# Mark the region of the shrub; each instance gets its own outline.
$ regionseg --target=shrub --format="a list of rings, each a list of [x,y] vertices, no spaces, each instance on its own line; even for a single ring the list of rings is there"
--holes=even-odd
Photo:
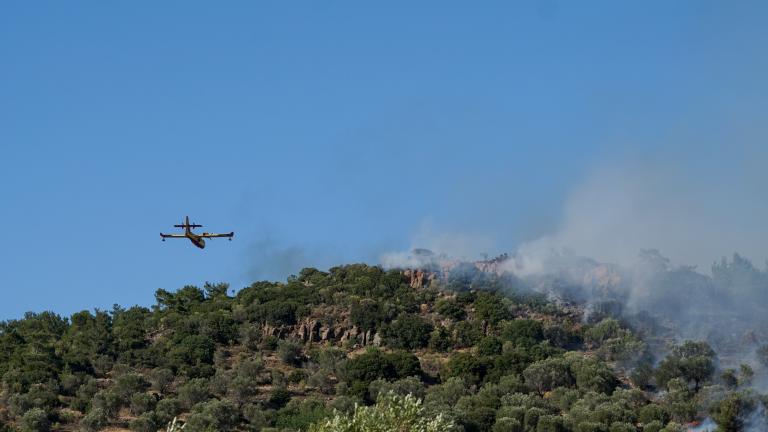
[[[33,408],[24,414],[21,420],[20,429],[23,432],[46,432],[50,430],[50,423],[46,412],[40,408]]]
[[[247,401],[258,393],[258,384],[255,377],[242,374],[237,374],[229,383],[228,393],[233,400],[238,403],[243,403]]]
[[[510,317],[510,313],[501,297],[494,293],[479,292],[474,302],[475,312],[477,318],[495,324]]]
[[[270,301],[263,305],[263,309],[268,323],[275,326],[286,325],[292,325],[296,323],[297,317],[297,305],[291,302],[279,301]]]
[[[643,432],[659,432],[663,429],[663,424],[657,420],[648,423],[644,423],[643,426]]]
[[[497,419],[492,429],[492,432],[523,432],[524,430],[519,420],[512,418],[506,417],[502,417]]]
[[[78,389],[74,398],[70,404],[71,408],[83,412],[87,411],[87,410],[91,404],[92,399],[98,390],[96,379],[89,377]]]
[[[292,430],[306,430],[309,425],[330,416],[332,412],[326,408],[323,400],[310,398],[303,401],[295,400],[290,401],[286,406],[278,411],[275,424],[278,428]]]
[[[385,333],[385,340],[388,345],[395,348],[412,349],[410,350],[426,347],[429,341],[433,326],[425,321],[417,315],[408,314],[404,314],[394,321],[387,329]]]
[[[513,343],[517,346],[529,347],[543,340],[544,336],[542,324],[538,321],[526,319],[518,319],[505,324],[502,329],[502,338]]]
[[[479,355],[488,356],[496,355],[501,354],[502,348],[502,343],[500,339],[494,336],[487,336],[480,340],[477,346],[477,351]]]
[[[242,407],[242,414],[244,418],[248,423],[252,430],[258,431],[261,430],[267,426],[269,422],[268,417],[260,406],[255,404],[247,404]]]
[[[455,301],[457,300],[444,298],[437,301],[435,305],[435,310],[440,314],[446,317],[454,320],[459,321],[464,319],[466,315],[464,308]]]
[[[574,334],[574,332],[564,326],[557,324],[553,324],[543,327],[543,337],[546,341],[547,339],[551,345],[564,348],[569,345],[574,343],[578,343],[579,339],[578,335]]]
[[[577,432],[607,432],[607,428],[602,424],[597,422],[593,422],[585,421],[587,422],[582,422],[578,424],[575,430]]]
[[[386,316],[380,305],[377,301],[370,299],[364,299],[358,302],[353,303],[350,309],[350,319],[353,325],[357,326],[363,331],[376,330],[379,324],[385,320]]]
[[[423,399],[425,395],[425,389],[424,385],[419,378],[412,376],[390,382],[386,380],[380,379],[373,381],[369,387],[369,394],[372,400],[376,401],[380,395],[385,395],[392,394],[404,396],[409,394],[419,399]]]
[[[731,393],[723,400],[713,405],[711,412],[712,417],[718,426],[718,430],[728,431],[739,431],[743,429],[745,421],[756,407],[756,402],[746,395],[738,393]]]
[[[286,405],[291,399],[291,393],[284,387],[281,386],[274,389],[271,396],[270,395],[269,403],[279,409]]]
[[[450,358],[442,373],[446,377],[461,377],[468,382],[476,384],[482,382],[492,365],[488,360],[469,353],[458,353]]]
[[[121,404],[126,405],[128,404],[132,395],[136,393],[144,392],[149,387],[149,383],[140,375],[135,373],[129,373],[119,376],[116,380],[114,384],[110,389],[120,400]]]
[[[542,415],[538,420],[536,428],[536,432],[566,432],[569,430],[565,424],[565,420],[562,416],[556,415]]]
[[[172,365],[184,373],[190,373],[196,369],[190,367],[205,365],[210,365],[213,361],[215,346],[212,340],[203,335],[194,334],[185,337],[177,344],[172,348],[168,354],[168,358]]]
[[[454,339],[454,348],[466,348],[474,346],[483,336],[483,335],[478,322],[474,321],[462,321],[455,323],[452,327],[452,331]]]
[[[282,340],[278,342],[277,353],[281,360],[288,364],[296,366],[300,365],[303,359],[303,347],[298,341],[292,340]]]
[[[157,417],[151,412],[146,412],[137,418],[130,421],[129,426],[130,429],[135,432],[157,432],[158,428]]]
[[[277,337],[273,336],[270,335],[263,339],[261,342],[260,348],[265,351],[274,351],[278,346],[279,340]]]
[[[419,359],[413,354],[408,352],[400,351],[387,354],[385,357],[387,361],[391,364],[394,369],[395,374],[394,378],[403,378],[415,376],[421,376],[423,372],[421,368]]]
[[[585,357],[578,353],[572,352],[565,355],[570,371],[575,380],[575,383],[578,389],[584,391],[592,391],[609,394],[619,385],[619,381],[607,365],[601,361]]]
[[[630,378],[633,384],[640,388],[645,388],[650,385],[651,381],[653,377],[653,369],[651,363],[646,361],[644,361],[637,365],[634,369],[630,374]]]
[[[350,384],[352,394],[362,398],[366,397],[369,384],[373,381],[380,378],[387,379],[392,379],[417,375],[421,375],[422,371],[417,357],[411,353],[401,352],[386,354],[377,349],[371,349],[366,352],[348,361],[344,373],[346,380]]]
[[[425,403],[430,406],[436,406],[448,408],[452,408],[462,396],[468,395],[470,390],[462,378],[454,377],[446,380],[441,384],[429,387],[426,392]]]
[[[660,364],[657,370],[656,377],[658,383],[665,387],[669,381],[674,378],[682,378],[688,382],[693,382],[697,391],[702,382],[709,380],[714,373],[715,367],[716,354],[706,342],[685,341],[682,345],[675,346],[672,351]]]
[[[209,391],[209,383],[207,379],[201,378],[194,378],[179,387],[177,392],[179,401],[184,409],[190,409],[195,405],[208,399],[210,394]]]
[[[239,419],[239,413],[236,406],[231,402],[227,400],[211,400],[195,406],[184,428],[185,432],[195,432],[224,431],[233,430],[238,423]]]
[[[80,424],[81,428],[85,431],[90,432],[95,432],[100,430],[105,427],[108,423],[109,417],[106,411],[100,408],[94,408],[86,415],[81,419]]]
[[[420,401],[410,395],[404,397],[392,395],[383,398],[372,407],[357,406],[353,414],[349,415],[338,413],[332,418],[312,424],[309,428],[308,432],[348,432],[380,430],[385,431],[412,431],[435,432],[453,432],[458,430],[457,425],[442,414],[431,415],[426,412]]]
[[[478,432],[490,430],[495,421],[495,411],[493,408],[486,406],[475,406],[471,405],[461,414],[461,422],[463,425],[466,432]],[[459,402],[459,406],[461,406],[463,402]]]
[[[557,387],[567,387],[573,385],[575,381],[572,375],[569,367],[566,361],[561,358],[551,358],[539,361],[532,364],[525,369],[523,373],[526,384],[532,389],[542,394],[545,392],[550,391]]]
[[[662,407],[654,403],[652,403],[642,407],[639,412],[639,421],[644,424],[648,424],[654,421],[658,421],[662,424],[666,424],[670,420],[670,416],[668,412]]]
[[[447,351],[451,346],[452,342],[450,333],[444,326],[439,326],[434,329],[430,336],[428,347],[433,350],[441,352]]]
[[[296,384],[300,383],[303,380],[307,378],[307,373],[302,370],[298,369],[290,372],[287,378],[289,383]]]
[[[151,388],[161,393],[165,392],[174,379],[174,374],[170,369],[164,368],[154,368],[149,374],[149,380]]]
[[[156,404],[155,413],[158,424],[163,425],[173,420],[182,410],[182,406],[178,399],[174,398],[166,398],[161,400]]]
[[[119,396],[108,390],[101,390],[95,394],[92,403],[92,408],[97,409],[103,412],[110,418],[115,416],[120,408],[123,402]]]
[[[131,397],[130,404],[130,408],[131,412],[135,415],[140,415],[146,412],[150,411],[154,409],[157,402],[157,399],[153,395],[145,393],[136,393]]]
[[[609,428],[609,432],[636,432],[636,428],[631,424],[630,423],[618,422],[613,422]]]

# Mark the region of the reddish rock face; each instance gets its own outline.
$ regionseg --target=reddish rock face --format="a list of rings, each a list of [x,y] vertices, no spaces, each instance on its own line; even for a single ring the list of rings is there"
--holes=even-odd
[[[426,275],[423,270],[408,269],[403,271],[403,273],[407,280],[410,287],[415,288],[420,288],[424,286],[424,280]]]
[[[446,278],[450,271],[463,262],[457,259],[441,259],[437,264],[440,270],[406,269],[401,271],[405,277],[409,286],[415,289],[422,288],[431,285],[431,283],[441,277]],[[494,273],[498,275],[504,274],[506,262],[510,259],[506,253],[493,258],[480,261],[476,261],[472,263],[478,270],[487,273]]]

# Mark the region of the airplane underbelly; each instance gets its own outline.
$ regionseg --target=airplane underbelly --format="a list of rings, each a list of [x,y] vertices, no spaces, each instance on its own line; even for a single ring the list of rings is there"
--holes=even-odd
[[[205,247],[205,243],[204,239],[200,238],[196,239],[197,238],[190,238],[193,244],[199,248],[203,249]]]

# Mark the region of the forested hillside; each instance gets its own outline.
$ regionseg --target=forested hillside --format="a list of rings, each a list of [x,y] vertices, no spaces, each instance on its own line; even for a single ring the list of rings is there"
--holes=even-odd
[[[680,341],[668,345],[662,357],[654,357],[649,345],[660,336],[655,326],[642,320],[627,320],[607,305],[592,305],[587,317],[583,306],[520,288],[517,279],[493,272],[474,271],[443,274],[396,270],[358,264],[331,268],[328,272],[307,268],[283,283],[259,282],[235,292],[226,283],[184,287],[175,292],[157,290],[152,308],[115,306],[111,311],[83,311],[66,318],[47,311],[0,323],[1,431],[98,430],[158,431],[174,420],[187,431],[422,431],[649,432],[686,430],[691,423],[708,419],[727,432],[759,427],[766,399],[750,387],[755,373],[749,365],[723,370],[713,349],[702,341]]]

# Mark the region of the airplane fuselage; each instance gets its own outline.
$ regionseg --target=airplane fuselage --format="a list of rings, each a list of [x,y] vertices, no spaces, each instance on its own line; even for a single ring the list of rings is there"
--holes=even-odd
[[[192,224],[189,223],[189,217],[185,217],[185,223],[174,225],[174,227],[184,228],[184,234],[165,234],[161,232],[160,235],[163,242],[168,238],[186,238],[190,240],[192,244],[201,249],[204,249],[206,244],[205,238],[228,238],[231,242],[234,232],[224,233],[214,233],[204,232],[201,234],[196,234],[191,230],[194,228],[202,227],[202,225]]]
[[[186,234],[185,232],[186,237],[196,246],[201,249],[205,248],[205,241],[202,237],[198,236],[191,232],[187,232]]]

